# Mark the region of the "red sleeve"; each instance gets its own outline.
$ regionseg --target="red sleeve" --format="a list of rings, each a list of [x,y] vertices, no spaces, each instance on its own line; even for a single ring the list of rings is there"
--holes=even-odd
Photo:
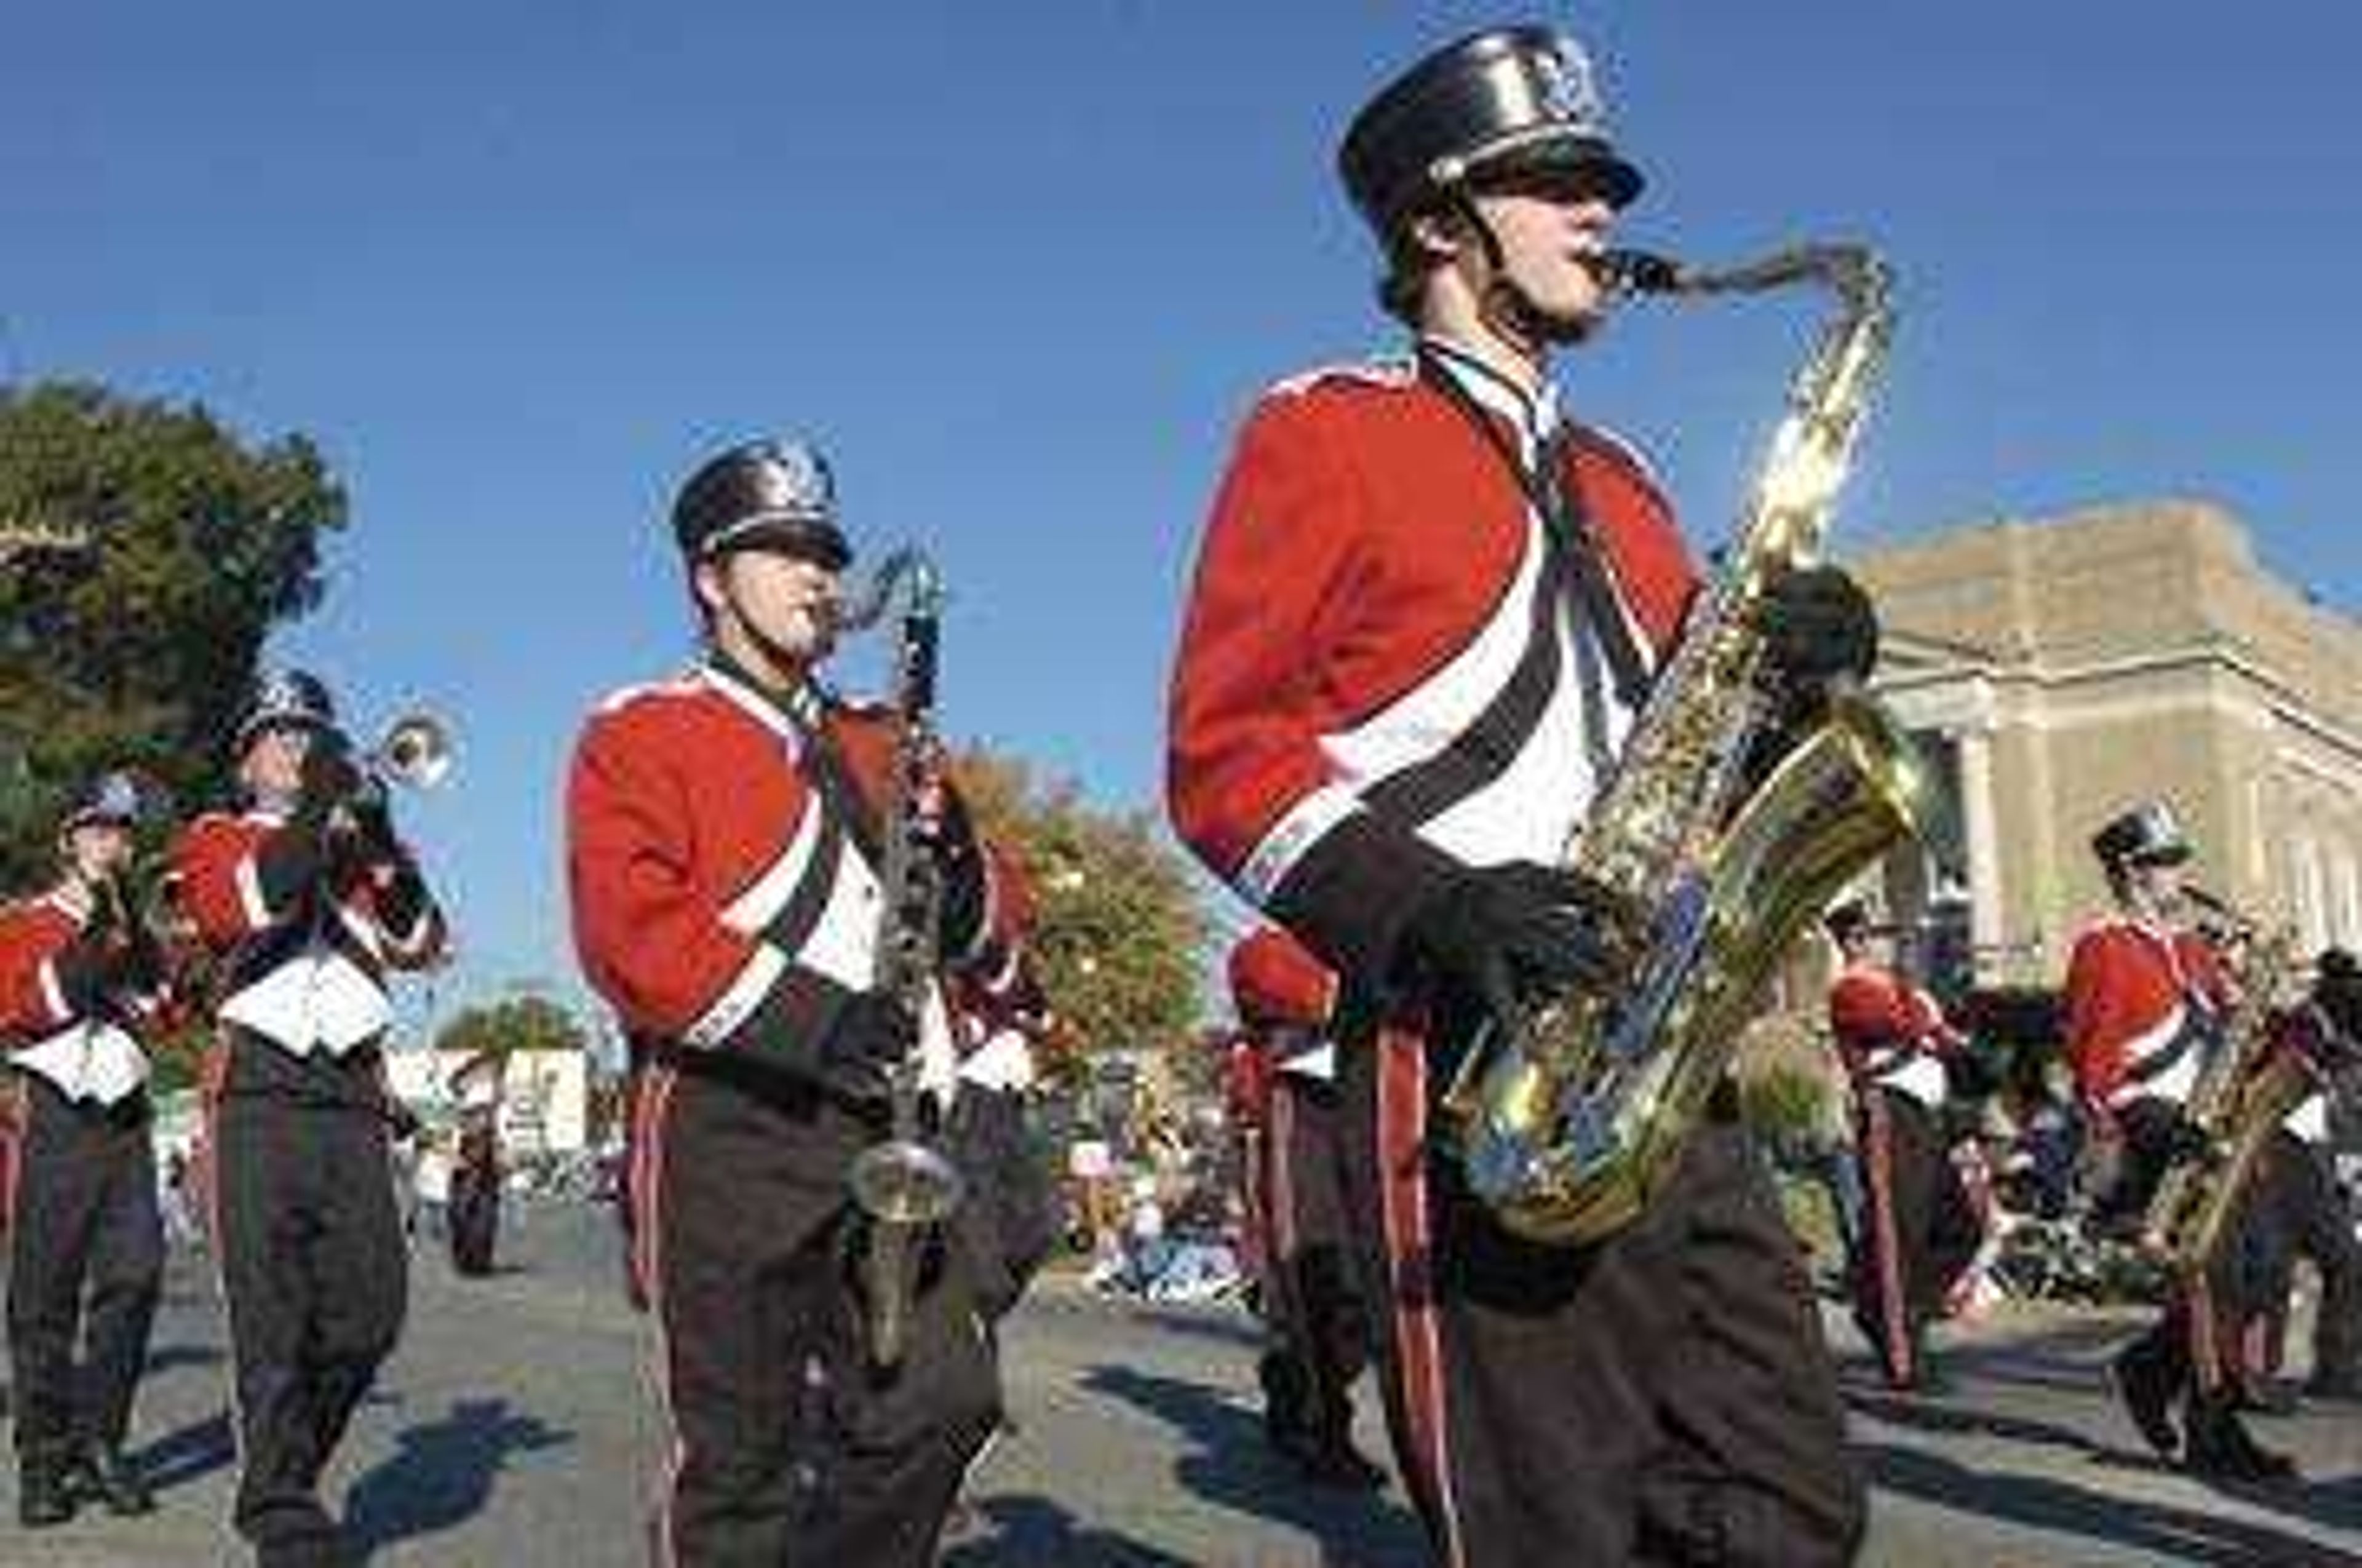
[[[59,991],[51,961],[70,934],[61,922],[44,921],[31,907],[21,905],[0,911],[0,1033],[40,1037],[62,1028],[72,1020]]]
[[[1454,869],[1449,856],[1367,812],[1341,783],[1319,743],[1316,651],[1334,638],[1329,610],[1354,598],[1365,507],[1354,480],[1322,434],[1318,396],[1286,391],[1266,398],[1248,420],[1220,491],[1201,545],[1169,695],[1166,796],[1176,832],[1220,877],[1281,917],[1339,969],[1372,979],[1385,973],[1406,919]],[[1250,863],[1260,849],[1288,867],[1284,881],[1259,874]]]
[[[1311,666],[1302,653],[1319,645],[1322,606],[1342,596],[1363,511],[1351,477],[1328,448],[1310,397],[1285,392],[1266,398],[1249,418],[1215,502],[1198,558],[1172,686],[1168,788],[1175,820],[1182,834],[1225,877],[1236,872],[1282,813],[1334,776],[1320,750],[1306,683]]]
[[[272,830],[224,813],[209,812],[190,823],[174,845],[171,858],[182,906],[206,948],[221,953],[282,919],[291,911],[270,910],[259,884],[259,855]]]
[[[1334,974],[1288,934],[1275,928],[1265,928],[1241,941],[1231,950],[1227,969],[1235,1006],[1242,1021],[1266,1024],[1286,1024],[1319,1030],[1330,1024],[1335,1012],[1338,988]]]
[[[2065,991],[2066,1023],[2065,1054],[2081,1099],[2090,1105],[2103,1105],[2121,1080],[2125,1066],[2121,1045],[2138,1032],[2129,1009],[2134,997],[2124,983],[2123,952],[2119,939],[2106,930],[2096,930],[2079,938],[2071,953]]]
[[[712,1044],[754,1010],[785,971],[786,955],[723,923],[719,904],[696,879],[690,779],[651,726],[633,723],[627,714],[608,713],[586,729],[572,762],[568,790],[568,868],[573,932],[585,974],[632,1032]],[[810,807],[810,794],[798,783],[797,815]]]
[[[1912,1038],[1910,1010],[1900,988],[1883,977],[1858,971],[1841,973],[1827,995],[1829,1022],[1841,1054],[1850,1067],[1860,1068],[1863,1053],[1891,1048]]]

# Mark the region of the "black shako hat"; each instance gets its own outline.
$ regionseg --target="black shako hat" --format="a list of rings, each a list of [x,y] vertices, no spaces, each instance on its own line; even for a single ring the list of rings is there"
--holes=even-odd
[[[1527,172],[1584,173],[1600,180],[1604,196],[1617,208],[1629,204],[1643,190],[1643,176],[1613,146],[1587,55],[1572,37],[1551,28],[1525,26],[1481,31],[1429,54],[1382,90],[1356,115],[1339,149],[1338,165],[1349,195],[1381,238],[1388,238],[1409,214],[1484,177]]]
[[[838,524],[833,480],[828,463],[814,446],[794,437],[753,440],[729,448],[703,463],[680,488],[671,510],[671,524],[679,550],[691,561],[711,558],[731,550],[760,546],[809,556],[839,571],[851,562],[854,551]]]
[[[70,833],[89,823],[106,823],[126,826],[135,825],[142,815],[143,799],[137,779],[127,771],[114,770],[96,775],[69,803],[60,824],[60,833]]]
[[[334,701],[325,683],[313,674],[300,668],[289,668],[264,672],[258,679],[236,725],[232,749],[242,754],[259,732],[267,728],[297,727],[335,730],[337,722]]]
[[[2112,869],[2143,864],[2164,865],[2179,864],[2191,859],[2193,851],[2170,807],[2159,800],[2141,803],[2107,823],[2092,836],[2092,848],[2103,866]]]

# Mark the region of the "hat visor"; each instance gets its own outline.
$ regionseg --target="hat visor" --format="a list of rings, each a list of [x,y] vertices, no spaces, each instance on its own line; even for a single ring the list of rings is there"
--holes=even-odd
[[[1635,201],[1645,187],[1645,179],[1637,168],[1616,153],[1610,145],[1595,138],[1547,128],[1506,138],[1467,159],[1466,178],[1476,182],[1523,176],[1585,182],[1614,207],[1621,210]]]
[[[2194,856],[2191,846],[2185,843],[2157,846],[2133,852],[2125,857],[2127,864],[2136,866],[2171,867],[2186,864]]]
[[[754,520],[717,533],[706,541],[700,557],[710,559],[741,550],[758,549],[794,556],[815,562],[833,570],[843,570],[852,560],[852,550],[844,535],[833,525],[810,520],[787,517],[770,517]]]
[[[322,732],[334,730],[333,724],[314,715],[288,712],[272,712],[254,715],[242,723],[235,733],[232,745],[232,752],[243,754],[263,733],[273,730],[297,730]]]

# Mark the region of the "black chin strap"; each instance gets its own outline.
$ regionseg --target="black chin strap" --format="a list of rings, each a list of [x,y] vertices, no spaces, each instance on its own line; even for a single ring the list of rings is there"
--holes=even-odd
[[[1522,354],[1538,360],[1546,346],[1581,340],[1588,332],[1588,324],[1560,320],[1540,309],[1512,274],[1497,236],[1477,208],[1472,196],[1463,190],[1456,199],[1457,211],[1476,235],[1485,258],[1487,274],[1477,301],[1480,315],[1494,331]]]

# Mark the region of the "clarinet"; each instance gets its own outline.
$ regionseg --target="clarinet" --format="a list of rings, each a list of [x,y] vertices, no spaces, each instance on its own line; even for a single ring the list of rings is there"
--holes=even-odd
[[[855,1259],[869,1362],[882,1375],[899,1368],[906,1347],[921,1265],[930,1234],[955,1212],[965,1196],[963,1180],[948,1156],[922,1140],[921,1030],[938,966],[937,930],[944,887],[936,850],[943,782],[933,722],[943,584],[931,561],[915,547],[905,547],[881,560],[867,595],[837,617],[841,628],[859,628],[878,619],[898,585],[907,585],[906,603],[897,625],[895,699],[896,740],[883,834],[877,986],[892,1007],[904,1047],[886,1070],[891,1110],[888,1135],[857,1154],[847,1177],[851,1198],[862,1218]]]

